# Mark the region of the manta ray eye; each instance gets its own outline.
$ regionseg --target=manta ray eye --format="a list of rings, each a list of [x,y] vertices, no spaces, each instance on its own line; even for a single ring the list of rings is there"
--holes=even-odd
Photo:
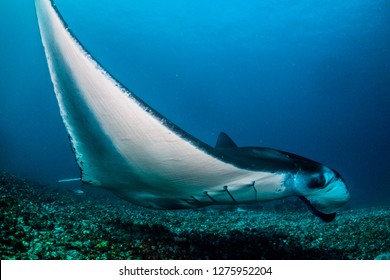
[[[311,178],[310,182],[308,184],[308,188],[314,189],[317,188],[321,188],[325,186],[326,182],[325,176],[321,174],[318,175],[318,176]]]

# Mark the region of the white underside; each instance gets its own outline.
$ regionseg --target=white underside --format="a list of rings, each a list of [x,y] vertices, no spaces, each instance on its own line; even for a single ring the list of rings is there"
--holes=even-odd
[[[62,117],[72,141],[77,160],[82,170],[83,181],[109,189],[127,200],[150,207],[169,207],[177,204],[186,207],[203,204],[242,202],[252,202],[279,198],[288,195],[283,185],[284,175],[245,170],[224,162],[210,155],[189,140],[185,139],[169,128],[146,107],[141,104],[126,90],[122,87],[90,57],[65,27],[49,0],[35,0],[42,39]]]

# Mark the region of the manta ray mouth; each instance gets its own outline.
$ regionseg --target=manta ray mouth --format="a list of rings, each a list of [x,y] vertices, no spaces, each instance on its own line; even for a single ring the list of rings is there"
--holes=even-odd
[[[315,208],[308,199],[302,196],[298,197],[303,201],[311,212],[325,222],[331,222],[335,219],[336,215],[336,213],[327,214],[320,211]]]

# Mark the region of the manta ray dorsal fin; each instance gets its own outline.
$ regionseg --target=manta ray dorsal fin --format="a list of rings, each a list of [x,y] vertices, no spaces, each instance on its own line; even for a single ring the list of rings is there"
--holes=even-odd
[[[215,146],[216,149],[221,148],[236,148],[238,147],[236,143],[224,132],[221,132],[218,137],[217,142]]]

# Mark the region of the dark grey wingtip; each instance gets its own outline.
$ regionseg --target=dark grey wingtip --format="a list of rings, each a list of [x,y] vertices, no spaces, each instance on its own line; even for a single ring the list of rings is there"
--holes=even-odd
[[[300,196],[300,198],[306,205],[312,213],[323,221],[329,223],[327,222],[332,222],[335,218],[336,217],[336,213],[333,213],[329,214],[323,213],[318,210],[311,204],[309,200],[302,196]]]

